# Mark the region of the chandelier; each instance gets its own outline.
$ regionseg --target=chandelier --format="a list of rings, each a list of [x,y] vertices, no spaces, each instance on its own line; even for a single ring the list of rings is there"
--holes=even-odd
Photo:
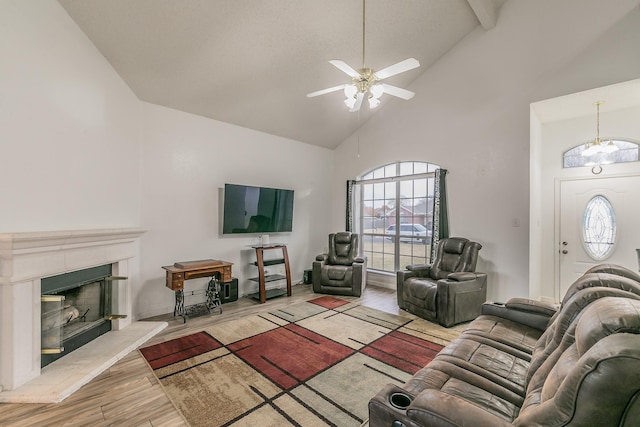
[[[594,155],[603,153],[606,154],[612,153],[620,149],[612,140],[604,141],[600,140],[600,121],[599,119],[600,105],[604,103],[604,101],[598,101],[593,105],[596,105],[597,111],[597,115],[596,138],[592,141],[586,143],[585,148],[582,152],[582,156],[586,157],[590,157]]]

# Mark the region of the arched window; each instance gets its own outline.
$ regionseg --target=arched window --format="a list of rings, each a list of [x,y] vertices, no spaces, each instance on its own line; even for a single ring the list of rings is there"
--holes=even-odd
[[[572,148],[563,154],[563,168],[567,168],[610,164],[617,163],[634,162],[639,160],[639,145],[635,142],[624,140],[616,139],[611,141],[618,149],[613,152],[602,152],[594,154],[590,156],[584,156],[583,153],[586,148],[586,144],[581,144]]]
[[[381,271],[394,272],[410,264],[430,262],[435,171],[440,167],[431,163],[410,161],[393,163],[378,168],[367,173],[358,181],[359,191],[358,215],[357,229],[361,237],[361,245],[363,253],[368,259],[368,268]]]

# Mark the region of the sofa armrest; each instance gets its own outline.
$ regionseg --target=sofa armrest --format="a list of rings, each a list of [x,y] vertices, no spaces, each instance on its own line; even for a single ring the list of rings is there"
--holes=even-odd
[[[510,299],[509,305],[503,303],[487,302],[482,306],[482,314],[495,316],[510,320],[543,331],[547,328],[551,316],[547,313],[543,313],[539,307],[531,306],[517,302],[513,304]]]
[[[445,393],[435,389],[426,389],[418,395],[407,409],[407,417],[418,425],[451,427],[458,426],[491,427],[513,427],[512,423],[489,412],[476,405],[456,396]]]
[[[326,263],[328,259],[328,255],[324,254],[325,255],[318,255],[315,261],[312,262],[312,288],[315,293],[321,293],[321,284],[322,268]]]
[[[450,278],[438,280],[436,301],[437,319],[440,324],[447,327],[473,319],[481,314],[481,308],[486,299],[486,295],[487,277],[486,273],[462,273],[455,277],[462,280],[457,281]]]
[[[397,300],[398,305],[400,309],[405,309],[404,296],[403,292],[404,288],[404,282],[408,279],[412,277],[418,277],[417,272],[413,271],[405,270],[401,270],[396,272]]]
[[[358,263],[362,264],[365,263],[366,259],[365,257],[359,256],[354,259],[354,263]]]
[[[402,407],[394,406],[391,402],[392,396],[396,394],[406,396],[409,402],[413,400],[414,396],[409,395],[404,389],[394,384],[387,384],[370,400],[368,405],[369,411],[369,427],[390,427],[397,421],[408,427],[415,427],[416,425],[407,418],[406,409]]]
[[[543,302],[524,298],[510,298],[505,305],[508,308],[521,311],[534,313],[541,314],[546,316],[551,317],[556,313],[558,309],[558,305]]]
[[[352,281],[353,279],[352,288],[352,296],[361,296],[366,286],[367,274],[367,257],[360,257],[355,259],[355,261],[352,265],[353,272]]]
[[[469,272],[453,272],[455,273],[450,273],[447,277],[447,279],[453,281],[458,282],[465,281],[476,280],[479,274],[483,274],[481,273]]]
[[[430,273],[432,266],[431,264],[412,264],[405,266],[407,270],[412,272],[417,276],[424,277],[428,277]]]

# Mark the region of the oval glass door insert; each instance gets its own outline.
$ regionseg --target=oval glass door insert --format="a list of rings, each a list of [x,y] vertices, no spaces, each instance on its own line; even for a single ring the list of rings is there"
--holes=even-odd
[[[588,255],[593,259],[599,261],[606,259],[613,252],[616,236],[616,222],[615,213],[613,207],[607,198],[601,195],[596,195],[588,202],[584,212],[582,226],[582,236],[585,249]]]

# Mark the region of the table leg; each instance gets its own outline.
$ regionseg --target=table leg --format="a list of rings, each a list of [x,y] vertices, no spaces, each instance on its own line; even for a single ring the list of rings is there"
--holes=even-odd
[[[174,317],[178,315],[183,317],[183,323],[186,323],[186,313],[184,303],[184,291],[182,290],[176,290],[175,292],[175,296]]]
[[[207,286],[206,295],[207,299],[206,301],[208,309],[218,308],[221,315],[222,311],[222,306],[220,296],[220,281],[216,276],[212,276]]]

